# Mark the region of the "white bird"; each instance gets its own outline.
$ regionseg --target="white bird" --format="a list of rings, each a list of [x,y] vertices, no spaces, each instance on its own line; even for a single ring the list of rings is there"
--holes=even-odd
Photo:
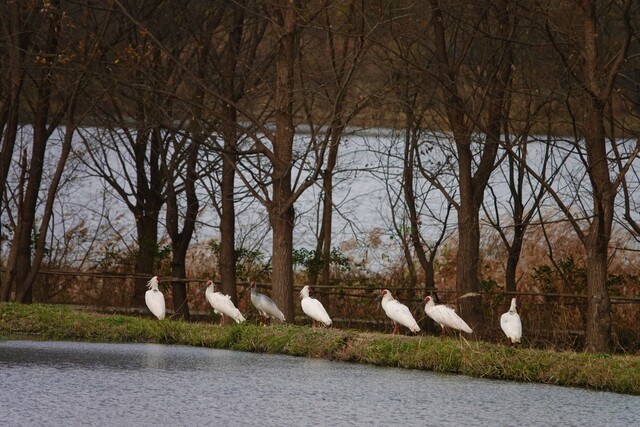
[[[261,315],[262,321],[264,323],[268,317],[278,319],[283,322],[285,321],[285,316],[273,301],[272,299],[265,295],[257,292],[256,282],[251,282],[250,286],[251,296],[251,301]]]
[[[472,333],[473,331],[468,325],[455,311],[455,310],[445,305],[436,305],[431,297],[427,296],[424,300],[425,302],[425,313],[432,319],[441,326],[441,335],[443,335],[445,326],[468,333]]]
[[[522,336],[522,326],[520,317],[516,310],[516,298],[512,298],[510,307],[509,311],[501,315],[500,324],[502,329],[506,336],[510,339],[512,343],[520,343]]]
[[[312,325],[315,326],[316,322],[320,322],[327,326],[331,326],[332,321],[322,303],[318,299],[310,297],[310,292],[311,288],[307,285],[300,290],[301,305],[303,312],[312,319]]]
[[[418,325],[411,312],[407,306],[394,299],[390,291],[386,289],[381,291],[382,300],[381,304],[383,309],[388,317],[394,321],[394,328],[393,332],[394,334],[399,332],[399,324],[409,328],[412,332],[416,333],[420,331],[420,327]]]
[[[234,304],[229,295],[226,295],[220,292],[215,291],[215,286],[210,279],[207,283],[207,287],[205,291],[205,297],[213,309],[216,314],[221,314],[221,324],[224,324],[224,316],[228,316],[234,320],[238,324],[242,323],[246,320],[238,309]]]
[[[152,313],[160,320],[164,319],[166,313],[164,296],[162,292],[158,289],[158,285],[159,281],[158,276],[155,276],[148,282],[147,287],[150,289],[146,291],[145,296],[145,301],[147,306]]]

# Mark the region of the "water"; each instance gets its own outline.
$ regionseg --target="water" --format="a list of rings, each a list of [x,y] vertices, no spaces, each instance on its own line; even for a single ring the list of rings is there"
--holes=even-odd
[[[203,426],[325,426],[359,425],[544,426],[640,426],[640,397],[552,386],[485,380],[419,371],[331,362],[320,360],[209,349],[149,344],[101,344],[91,343],[9,341],[0,343],[0,424],[4,426]]]

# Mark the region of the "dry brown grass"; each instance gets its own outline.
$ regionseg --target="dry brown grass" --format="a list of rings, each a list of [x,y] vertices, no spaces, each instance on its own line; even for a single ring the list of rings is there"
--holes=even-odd
[[[406,281],[406,270],[399,261],[391,270],[375,273],[356,268],[336,276],[334,285],[330,288],[316,287],[317,296],[325,306],[338,326],[372,330],[390,329],[390,323],[382,311],[376,298],[380,289],[388,288],[412,310],[416,319],[425,318],[421,303],[424,292],[420,289],[410,290]],[[584,251],[567,224],[558,223],[546,227],[555,260],[565,268],[563,274],[558,273],[550,261],[544,236],[540,227],[532,226],[529,231],[518,268],[518,291],[523,293],[584,294]],[[518,294],[518,308],[524,325],[525,345],[536,348],[579,349],[582,344],[586,303],[584,298],[560,296]],[[55,275],[40,275],[34,290],[35,300],[39,302],[66,303],[92,306],[101,309],[112,307],[130,307],[134,280],[126,277],[98,277]],[[510,297],[503,294],[505,250],[498,238],[491,231],[484,230],[480,276],[484,288],[483,303],[489,326],[489,334],[496,342],[504,339],[499,326],[499,317],[507,308]],[[193,246],[189,253],[188,276],[196,281],[188,284],[188,294],[191,313],[211,315],[211,311],[204,297],[204,283],[209,279],[217,279],[217,260],[213,251],[205,244]],[[640,352],[640,334],[637,327],[640,322],[640,302],[613,303],[613,336],[616,351]],[[610,266],[612,281],[610,292],[613,297],[640,297],[640,284],[637,267],[640,263],[640,252],[616,250]],[[442,302],[453,302],[458,296],[455,292],[456,254],[455,239],[450,239],[440,250],[436,265],[436,282]],[[237,290],[239,309],[250,318],[256,315],[243,284],[239,283]],[[167,283],[161,282],[168,308],[172,307],[171,293]],[[296,293],[294,297],[298,322],[307,322],[299,307]],[[300,272],[296,275],[297,291],[306,281],[306,276]],[[160,266],[160,277],[169,273],[168,263]],[[251,267],[239,275],[239,281],[243,281]],[[423,328],[431,328],[430,320],[422,320]],[[614,235],[613,244],[623,237]],[[270,293],[266,284],[262,292]],[[268,284],[268,276],[263,276],[263,281]]]

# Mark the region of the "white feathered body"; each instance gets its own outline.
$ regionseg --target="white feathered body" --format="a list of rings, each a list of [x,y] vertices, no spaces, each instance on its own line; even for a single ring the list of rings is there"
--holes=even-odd
[[[300,292],[301,300],[301,306],[304,313],[308,316],[314,320],[322,323],[326,326],[330,326],[332,323],[332,321],[326,310],[320,301],[314,298],[310,297],[309,292],[309,286],[305,286]]]
[[[246,320],[238,309],[234,304],[230,296],[214,291],[214,286],[211,282],[204,292],[207,300],[212,307],[215,313],[230,317],[238,324],[242,323]]]
[[[429,297],[426,298],[425,313],[443,328],[443,326],[469,333],[473,332],[469,326],[455,311],[455,310],[445,305],[435,305],[434,301]]]
[[[271,298],[266,295],[257,292],[255,284],[252,284],[251,289],[251,302],[256,308],[262,316],[267,317],[275,318],[283,322],[286,320],[284,315]]]
[[[502,315],[500,320],[500,324],[502,329],[506,336],[510,339],[512,343],[520,343],[522,336],[522,326],[520,317],[516,309],[516,298],[512,298],[510,310]]]
[[[145,296],[145,301],[147,306],[152,313],[160,320],[164,319],[166,314],[166,310],[164,296],[162,292],[158,288],[158,279],[156,275],[148,282],[147,287],[150,289],[146,291]]]
[[[384,289],[381,305],[387,316],[392,320],[408,328],[413,332],[419,332],[420,328],[408,307],[393,298],[390,291]]]

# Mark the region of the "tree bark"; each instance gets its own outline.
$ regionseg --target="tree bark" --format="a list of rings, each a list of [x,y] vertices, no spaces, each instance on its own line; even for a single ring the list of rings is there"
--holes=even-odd
[[[459,298],[469,293],[475,295],[459,299],[460,314],[476,333],[480,333],[484,323],[484,319],[481,301],[481,296],[477,294],[479,290],[478,270],[480,239],[480,232],[478,215],[479,209],[469,203],[461,203],[458,213],[458,247],[456,267],[456,290]]]
[[[585,342],[585,350],[592,352],[608,352],[610,348],[611,324],[611,304],[607,286],[608,270],[608,249],[613,221],[613,215],[616,192],[610,177],[609,164],[607,159],[604,124],[604,103],[597,99],[591,97],[586,107],[585,122],[585,141],[593,195],[593,217],[588,232],[583,240],[587,257],[587,320]]]
[[[272,283],[273,299],[283,312],[288,321],[294,321],[293,288],[293,268],[292,259],[293,243],[294,213],[291,184],[291,165],[293,154],[294,125],[293,121],[294,81],[294,65],[296,61],[297,32],[299,5],[298,1],[284,1],[278,3],[272,16],[278,38],[276,57],[275,117],[276,127],[273,151],[276,160],[273,166],[272,183],[273,192],[271,204],[268,209],[273,236],[272,257]]]
[[[7,97],[3,102],[2,123],[3,134],[0,161],[0,191],[4,191],[14,151],[19,123],[20,95],[24,80],[23,65],[23,53],[26,49],[25,43],[28,38],[24,35],[28,33],[22,29],[22,23],[20,19],[20,2],[10,2],[6,5],[8,9],[6,24],[7,32],[2,35],[9,41],[7,49],[8,53],[8,78],[3,80],[6,84],[5,93]],[[4,202],[4,197],[0,197],[0,213],[5,209]]]
[[[167,179],[167,230],[171,240],[172,254],[172,277],[186,279],[186,255],[192,238],[199,209],[199,203],[196,191],[195,183],[197,179],[197,173],[196,169],[199,150],[199,143],[191,138],[188,146],[179,143],[174,148],[177,153],[181,151],[186,154],[186,171],[183,177],[178,176],[178,171],[169,169],[173,164],[169,165],[165,164],[165,175],[181,178],[186,196],[186,207],[183,222],[182,230],[180,230],[181,217],[178,202],[178,195],[173,179]],[[190,314],[187,296],[187,290],[185,281],[173,281],[172,286],[172,294],[175,316],[186,320],[190,320]]]
[[[145,210],[140,210],[134,214],[136,222],[136,232],[138,248],[135,260],[135,272],[150,277],[141,277],[135,279],[134,292],[132,298],[133,307],[145,307],[145,301],[144,299],[147,288],[147,283],[152,276],[154,276],[155,263],[158,252],[158,238],[159,208]]]
[[[162,143],[157,130],[150,130],[138,129],[135,144],[133,148],[136,168],[136,203],[132,210],[135,215],[138,244],[138,250],[136,256],[135,273],[149,277],[136,278],[132,301],[133,307],[144,307],[147,282],[154,274],[155,264],[158,254],[158,228],[160,211],[165,201],[163,197],[165,182],[164,174],[160,171],[159,162],[159,154],[162,149]],[[150,172],[147,178],[147,168]]]
[[[233,303],[237,305],[238,300],[236,286],[236,268],[235,229],[235,170],[237,159],[237,112],[235,104],[241,96],[236,91],[236,72],[238,56],[242,39],[244,18],[244,5],[234,6],[233,15],[233,26],[229,34],[229,42],[226,48],[226,55],[223,66],[223,90],[226,98],[234,102],[223,105],[224,120],[223,125],[224,151],[222,159],[221,206],[220,229],[221,236],[219,266],[222,292],[230,296]],[[226,316],[225,321],[228,325],[234,320]]]
[[[611,305],[607,286],[608,270],[608,247],[611,236],[617,187],[612,181],[609,168],[605,127],[605,107],[612,94],[614,82],[623,63],[626,59],[632,32],[629,21],[631,4],[630,0],[621,5],[621,17],[624,23],[624,29],[621,33],[622,41],[613,59],[603,58],[599,51],[599,41],[601,34],[598,29],[599,17],[596,8],[597,4],[596,0],[582,0],[581,4],[584,15],[582,26],[584,42],[582,52],[584,63],[582,70],[584,93],[586,101],[583,111],[583,121],[582,126],[585,140],[589,177],[592,185],[593,203],[592,221],[583,241],[587,256],[587,319],[585,343],[585,350],[592,352],[606,352],[610,350],[611,325]],[[601,65],[604,61],[608,62],[605,67]]]
[[[38,71],[38,75],[35,80],[37,85],[35,107],[33,119],[33,141],[29,169],[24,197],[20,204],[18,212],[18,222],[8,259],[14,264],[7,264],[8,277],[13,279],[15,286],[16,298],[19,302],[32,303],[32,286],[27,280],[31,267],[32,240],[41,183],[44,169],[44,160],[48,141],[53,128],[58,123],[49,124],[53,83],[51,76],[53,72],[53,63],[45,62]],[[59,1],[52,1],[52,12],[47,23],[45,41],[43,52],[50,57],[58,52],[58,31],[60,18],[59,7]],[[12,287],[11,279],[4,285]]]

